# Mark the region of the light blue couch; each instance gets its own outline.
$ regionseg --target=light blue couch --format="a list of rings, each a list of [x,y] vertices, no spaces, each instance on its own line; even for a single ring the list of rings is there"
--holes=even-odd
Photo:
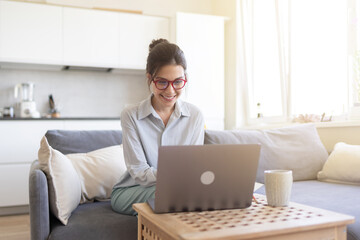
[[[29,177],[30,213],[31,225],[31,240],[43,240],[47,239],[51,240],[64,239],[69,240],[74,239],[79,240],[106,239],[108,240],[137,239],[137,217],[123,215],[113,212],[109,201],[83,204],[78,206],[72,214],[69,220],[68,225],[64,226],[53,216],[49,210],[48,185],[47,179],[36,160],[32,165]],[[360,217],[360,186],[328,183],[318,181],[314,179],[306,181],[296,181],[293,186],[291,200],[296,202],[339,212],[355,216],[356,223],[348,226],[348,240],[360,240],[360,224],[358,220]],[[88,152],[101,148],[114,145],[121,144],[122,140],[122,136],[121,131],[60,131],[50,131],[46,134],[49,144],[54,148],[65,154],[72,153]],[[256,192],[264,194],[264,188],[261,188]],[[208,136],[209,130],[205,142],[209,145]],[[211,132],[212,135],[218,133],[216,132]]]

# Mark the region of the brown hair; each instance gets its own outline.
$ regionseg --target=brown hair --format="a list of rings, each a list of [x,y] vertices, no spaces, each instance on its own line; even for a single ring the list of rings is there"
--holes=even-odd
[[[160,38],[161,39],[153,40],[152,41],[149,46],[149,54],[147,58],[146,73],[150,74],[152,78],[156,75],[160,68],[166,65],[172,64],[181,65],[184,69],[186,75],[186,68],[187,66],[185,56],[182,50],[175,44],[170,43],[168,40]],[[150,85],[152,79],[148,79],[148,85]]]

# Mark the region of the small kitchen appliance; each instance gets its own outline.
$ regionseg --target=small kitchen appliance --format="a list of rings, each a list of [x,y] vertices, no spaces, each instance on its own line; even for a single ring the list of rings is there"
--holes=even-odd
[[[3,110],[2,117],[7,118],[13,118],[14,116],[14,111],[13,107],[5,107]]]
[[[36,109],[36,103],[35,103],[33,95],[34,91],[34,84],[29,82],[27,83],[23,83],[15,85],[14,92],[14,96],[20,100],[16,105],[15,108],[15,116],[23,118],[40,117],[39,113]]]

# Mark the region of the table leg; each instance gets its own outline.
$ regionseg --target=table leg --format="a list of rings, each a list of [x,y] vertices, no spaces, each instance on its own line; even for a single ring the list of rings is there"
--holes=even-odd
[[[347,238],[347,227],[345,226],[339,226],[337,227],[336,228],[336,240],[346,240]]]
[[[142,218],[141,214],[138,214],[138,240],[142,240]]]

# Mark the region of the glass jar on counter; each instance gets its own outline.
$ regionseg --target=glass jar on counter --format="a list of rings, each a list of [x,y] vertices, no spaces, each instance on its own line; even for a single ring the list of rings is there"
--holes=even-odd
[[[7,118],[13,118],[14,116],[14,108],[12,107],[4,107],[3,111],[2,112],[2,117]]]

